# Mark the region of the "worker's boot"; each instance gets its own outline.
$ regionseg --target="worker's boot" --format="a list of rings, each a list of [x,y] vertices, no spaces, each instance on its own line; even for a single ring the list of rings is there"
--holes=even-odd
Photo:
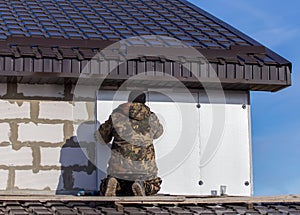
[[[116,196],[116,194],[118,183],[117,179],[113,177],[110,177],[107,182],[105,194],[105,196]]]
[[[137,182],[134,182],[132,186],[132,190],[135,196],[145,196],[145,191],[144,187],[143,182],[135,181]]]

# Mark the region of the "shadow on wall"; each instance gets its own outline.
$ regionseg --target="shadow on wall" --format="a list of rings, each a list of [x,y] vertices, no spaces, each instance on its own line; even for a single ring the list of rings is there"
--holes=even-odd
[[[95,141],[94,134],[95,131],[98,126],[95,126],[95,121],[87,121],[80,124],[77,128],[77,136],[74,136],[67,140],[65,144],[61,147],[60,155],[61,173],[57,187],[56,194],[61,195],[76,195],[79,190],[92,191],[98,191],[100,182],[103,177],[107,176],[105,172],[106,168],[97,168],[99,162],[102,167],[106,167],[110,155],[108,150]]]

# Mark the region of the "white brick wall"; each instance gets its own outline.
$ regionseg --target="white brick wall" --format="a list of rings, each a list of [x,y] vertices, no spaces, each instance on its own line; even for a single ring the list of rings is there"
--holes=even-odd
[[[0,190],[5,190],[7,185],[8,177],[8,171],[6,170],[0,170]]]
[[[6,146],[4,147],[0,147],[0,165],[13,166],[17,166],[32,165],[33,158],[32,156],[32,152],[31,148],[27,147],[23,147],[19,150],[13,150],[11,146]]]
[[[88,115],[87,107],[85,102],[76,102],[73,104],[69,103],[71,102],[51,101],[49,102],[45,101],[40,102],[39,118],[42,119],[54,119],[75,121],[78,120],[88,120],[89,116]]]
[[[60,160],[61,148],[42,148],[40,149],[41,153],[41,165],[44,166],[53,166],[51,165],[61,166],[60,164]]]
[[[3,142],[9,142],[10,140],[9,141],[10,131],[10,125],[7,123],[0,123],[0,143]]]
[[[59,85],[41,84],[34,84],[36,85],[28,84],[18,84],[17,88],[17,92],[19,93],[23,93],[24,96],[32,97],[36,96],[47,97],[54,97],[63,98],[64,96],[64,85]]]
[[[18,140],[23,142],[26,141],[37,141],[50,142],[54,143],[61,142],[65,139],[64,138],[63,124],[42,124],[26,123],[22,123],[20,124],[19,125],[19,135]]]
[[[6,94],[7,92],[7,84],[5,83],[0,83],[0,96],[2,96]]]
[[[19,188],[20,189],[30,189],[41,190],[45,189],[56,190],[58,185],[59,185],[60,180],[62,180],[61,175],[61,171],[57,170],[44,171],[40,171],[37,173],[33,173],[32,171],[28,170],[17,170],[15,174],[15,186]]]
[[[73,109],[73,105],[68,102],[55,101],[47,102],[42,101],[40,103],[39,118],[44,119],[52,119],[69,120],[73,120],[73,113],[72,115]]]
[[[75,102],[73,110],[73,119],[76,120],[88,120],[89,118],[87,109],[86,102]]]
[[[88,160],[86,150],[87,149],[65,147],[67,148],[41,148],[41,165],[44,166],[54,165],[59,166],[74,166],[72,165],[87,166],[88,164]]]
[[[80,188],[90,190],[97,190],[97,182],[96,171],[95,171],[90,175],[89,175],[85,172],[73,172],[74,182],[74,187],[76,188]]]
[[[18,104],[19,103],[13,102],[11,103],[7,101],[1,100],[0,101],[0,119],[21,119],[30,118],[30,103],[28,102],[22,102]]]
[[[27,97],[51,97],[53,101],[45,100],[34,102],[31,108],[31,100],[16,101],[0,100],[0,119],[15,123],[16,127],[12,131],[10,123],[6,122],[0,123],[0,143],[10,142],[11,131],[17,132],[14,136],[19,141],[10,144],[22,144],[29,141],[34,142],[35,146],[39,147],[40,152],[40,166],[59,166],[70,167],[75,165],[82,166],[88,166],[89,162],[86,148],[75,148],[69,147],[63,148],[57,147],[53,148],[49,147],[52,143],[64,143],[65,139],[65,135],[69,135],[73,128],[70,122],[48,121],[51,120],[64,120],[73,121],[78,124],[82,121],[89,121],[89,113],[93,108],[93,102],[85,102],[54,101],[58,98],[64,98],[64,85],[43,85],[17,84],[17,92],[22,94]],[[36,152],[34,154],[30,147],[22,147],[18,150],[13,150],[12,145],[4,146],[0,146],[0,166],[5,166],[10,168],[15,172],[14,183],[15,187],[20,189],[37,190],[50,190],[54,191],[63,189],[62,170],[41,170],[37,173],[33,173],[32,169],[39,168],[39,166],[33,166],[33,155],[39,156]],[[74,187],[93,190],[97,188],[96,170],[91,176],[84,172],[77,172],[73,171],[74,183]],[[93,141],[93,131],[94,125],[85,123],[80,126],[80,137],[84,137],[84,141]],[[6,190],[9,179],[9,170],[0,170],[0,190]],[[95,98],[95,91],[94,87],[84,87],[80,93],[82,96]],[[7,84],[0,84],[0,97],[7,94]],[[28,166],[25,171],[24,166]]]

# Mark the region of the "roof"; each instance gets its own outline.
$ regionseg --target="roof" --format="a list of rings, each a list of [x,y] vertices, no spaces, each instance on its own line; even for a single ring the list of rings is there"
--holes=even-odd
[[[55,1],[51,0],[40,0],[20,1],[15,0],[0,2],[0,81],[4,82],[15,81],[26,83],[66,83],[66,79],[74,83],[78,79],[88,61],[92,59],[95,54],[114,43],[134,37],[139,37],[126,43],[126,47],[161,48],[193,48],[199,51],[210,63],[216,75],[201,71],[200,66],[195,77],[202,82],[214,83],[218,77],[224,87],[230,89],[262,90],[273,91],[279,90],[290,85],[291,63],[285,59],[234,28],[190,3],[184,0],[103,0],[99,1],[89,0],[84,1],[76,0]],[[108,85],[112,84],[111,80],[118,85],[130,77],[141,72],[146,72],[151,68],[161,68],[162,73],[170,74],[182,81],[190,88],[200,88],[201,84],[195,82],[194,74],[187,72],[181,62],[175,60],[156,58],[146,58],[154,55],[142,56],[143,53],[138,53],[139,58],[131,59],[124,62],[126,70],[118,68],[118,72],[111,78],[106,77]],[[103,78],[102,71],[97,75]],[[105,60],[112,61],[105,56]]]
[[[0,196],[0,214],[44,214],[63,214],[67,215],[72,214],[86,214],[90,215],[97,214],[112,214],[116,215],[121,214],[135,215],[152,214],[180,214],[184,215],[193,214],[223,215],[246,214],[300,214],[300,205],[299,196],[263,197],[227,197],[223,198],[219,197],[191,197],[177,196],[161,197],[157,196],[147,197],[90,197],[38,196]]]

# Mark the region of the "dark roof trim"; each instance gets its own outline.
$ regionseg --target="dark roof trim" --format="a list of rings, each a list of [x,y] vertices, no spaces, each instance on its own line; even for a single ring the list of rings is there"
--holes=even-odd
[[[31,83],[35,80],[39,83],[52,83],[56,80],[61,82],[61,79],[72,79],[72,83],[77,80],[83,72],[91,59],[93,63],[100,71],[88,71],[89,74],[105,74],[109,73],[113,74],[113,79],[118,85],[127,78],[131,77],[137,74],[155,70],[164,74],[168,74],[181,80],[190,88],[199,88],[202,84],[195,84],[191,70],[193,70],[194,75],[202,80],[211,79],[218,77],[227,89],[239,89],[275,91],[291,85],[291,63],[270,50],[262,46],[244,46],[238,45],[232,46],[228,49],[208,49],[171,46],[167,47],[158,47],[139,45],[115,45],[106,49],[105,48],[116,43],[116,41],[106,40],[87,40],[20,38],[11,37],[6,40],[0,41],[0,77],[4,77],[0,81],[4,81],[6,77],[18,77],[17,80],[23,83],[29,80],[32,75]],[[102,62],[116,64],[121,63],[126,65],[120,65],[115,71],[103,71]],[[96,59],[92,58],[101,51],[101,55],[97,55]],[[207,68],[207,60],[212,68]],[[123,47],[127,48],[124,53]]]
[[[249,64],[241,65],[230,63],[221,64],[217,63],[212,63],[208,69],[206,64],[197,63],[193,62],[183,65],[177,62],[169,61],[162,61],[156,58],[150,58],[143,61],[139,59],[130,60],[123,63],[111,71],[98,70],[96,71],[91,68],[100,68],[102,63],[105,65],[116,62],[114,60],[107,62],[103,62],[96,60],[91,61],[92,66],[88,66],[88,61],[82,61],[71,59],[62,59],[64,60],[50,59],[14,58],[8,57],[0,57],[0,71],[1,75],[0,80],[2,82],[35,83],[61,83],[70,82],[75,83],[79,78],[94,81],[105,80],[103,84],[106,86],[117,87],[121,85],[126,80],[140,73],[146,73],[153,70],[162,72],[159,76],[148,75],[145,79],[136,81],[135,86],[140,84],[163,88],[168,87],[176,87],[176,83],[173,83],[169,76],[173,77],[185,84],[188,88],[195,89],[203,88],[203,84],[210,87],[214,88],[216,84],[221,82],[224,89],[239,90],[253,90],[276,91],[290,85],[290,71],[288,67],[271,65],[261,67],[258,65],[253,65]],[[192,74],[189,68],[194,68]],[[83,70],[85,74],[81,74]]]
[[[104,48],[117,42],[118,41],[106,40],[81,40],[59,39],[23,38],[19,38],[11,37],[6,40],[0,40],[0,55],[5,56],[24,57],[28,56],[38,58],[56,58],[60,60],[67,58],[75,58],[79,60],[90,60],[95,54],[104,49]],[[222,61],[242,64],[246,63],[262,65],[264,64],[269,65],[290,65],[290,62],[263,46],[249,46],[233,45],[228,49],[213,49],[195,48],[211,62],[220,62],[222,65]],[[168,49],[169,56],[180,53],[183,57],[187,55],[183,51],[191,48],[178,48],[170,47],[166,48],[162,47],[145,47],[133,46],[129,48],[134,52],[135,52],[142,56],[155,55],[159,55],[159,52],[165,53],[166,49]]]
[[[85,58],[91,59],[95,54],[91,54],[82,58],[79,52],[79,49],[90,50],[88,51],[94,52],[94,50],[97,52],[112,44],[118,42],[114,40],[87,40],[71,39],[38,38],[16,37],[9,37],[5,40],[0,40],[0,55],[5,56],[13,56],[15,57],[30,56],[38,58],[42,58],[47,57],[60,59],[67,58],[78,58],[82,60]]]

